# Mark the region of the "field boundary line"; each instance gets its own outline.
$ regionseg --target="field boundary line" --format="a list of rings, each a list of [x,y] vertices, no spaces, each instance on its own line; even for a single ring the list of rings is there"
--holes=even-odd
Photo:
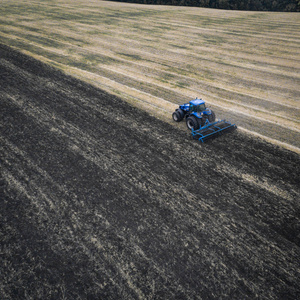
[[[107,92],[111,92],[111,89],[113,89],[113,86],[109,85],[109,81],[115,85],[120,85],[124,88],[146,95],[148,97],[152,97],[149,104],[163,110],[162,105],[156,105],[151,101],[155,98],[160,101],[163,101],[167,106],[172,105],[172,107],[177,107],[178,105],[169,101],[151,95],[145,92],[124,85],[106,77],[104,77],[95,73],[59,63],[40,55],[38,55],[26,50],[22,50],[22,52],[36,58],[48,63],[60,66],[61,70],[67,72],[67,75],[74,76],[92,84],[95,85],[95,77],[99,77],[104,79],[108,85],[108,88],[104,88]],[[266,136],[239,126],[239,130],[240,129],[245,132],[256,136],[261,138],[273,144],[275,144],[300,154],[300,148],[293,146],[289,144]],[[237,112],[244,115],[249,116],[249,114],[230,108],[225,108],[225,110]],[[278,125],[274,122],[260,118],[256,116],[256,118],[266,122]],[[89,81],[79,73],[84,73],[89,75]],[[224,109],[224,107],[219,104],[216,104],[211,101],[214,105]],[[98,81],[98,86],[105,86],[105,83],[99,83]],[[141,99],[137,99],[142,103],[147,101]],[[128,102],[125,97],[121,97],[124,101]],[[77,75],[76,75],[70,71],[76,71]],[[127,95],[131,97],[134,96],[130,94]],[[289,127],[283,126],[284,127],[290,129]],[[300,132],[297,129],[296,132]],[[15,48],[19,50],[16,46]],[[120,91],[119,89],[116,90]],[[168,110],[171,111],[171,109]]]

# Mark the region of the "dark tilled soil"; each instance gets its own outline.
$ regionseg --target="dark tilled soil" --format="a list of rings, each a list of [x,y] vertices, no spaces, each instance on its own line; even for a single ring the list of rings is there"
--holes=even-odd
[[[0,51],[1,154],[0,241],[0,299],[299,299],[300,263],[300,159],[299,155],[235,131],[203,145],[191,139],[190,134],[164,123],[129,105],[118,98],[68,76],[37,61],[2,45]]]

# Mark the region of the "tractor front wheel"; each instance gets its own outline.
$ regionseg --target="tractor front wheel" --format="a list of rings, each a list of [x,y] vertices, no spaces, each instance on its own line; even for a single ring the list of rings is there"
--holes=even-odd
[[[181,109],[177,109],[172,115],[172,117],[175,122],[179,122],[182,121],[183,117],[184,117],[184,113]]]
[[[200,126],[197,118],[193,116],[189,117],[186,120],[186,124],[188,128],[188,129],[192,130],[196,130],[199,129]]]
[[[179,115],[178,111],[174,111],[176,112],[173,112],[172,117],[175,122],[180,122],[181,121],[180,118],[180,113]]]

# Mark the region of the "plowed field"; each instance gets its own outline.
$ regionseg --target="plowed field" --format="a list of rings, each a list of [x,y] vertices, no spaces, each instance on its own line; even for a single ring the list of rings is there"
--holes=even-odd
[[[238,125],[240,130],[258,135],[271,142],[300,153],[300,27],[299,13],[283,13],[232,11],[200,8],[151,5],[141,5],[99,0],[58,0],[54,1],[18,0],[2,0],[0,8],[0,42],[6,44],[64,71],[69,74],[118,96],[167,122],[172,122],[171,115],[176,107],[197,97],[206,100],[216,113],[217,118],[230,120]]]
[[[0,231],[0,299],[295,299],[299,298],[300,262],[300,202],[300,159],[299,155],[237,131],[230,133],[203,145],[189,138],[189,134],[157,119],[125,102],[117,97],[71,77],[5,46],[0,46],[1,162]]]

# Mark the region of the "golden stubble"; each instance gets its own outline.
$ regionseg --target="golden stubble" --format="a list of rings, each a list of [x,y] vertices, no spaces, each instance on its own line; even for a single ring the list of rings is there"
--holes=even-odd
[[[171,113],[178,104],[186,102],[195,97],[202,97],[217,111],[217,117],[222,118],[222,112],[234,112],[244,117],[249,115],[256,124],[265,123],[279,125],[283,135],[287,136],[291,131],[294,135],[300,132],[299,104],[300,62],[299,58],[300,30],[300,21],[297,14],[287,13],[228,11],[199,8],[139,5],[104,1],[73,1],[69,0],[53,2],[19,1],[17,6],[10,1],[4,0],[2,6],[3,13],[0,17],[0,41],[63,70],[67,73],[86,81],[114,94],[164,120],[171,123]],[[268,132],[256,130],[257,134],[268,137]],[[251,132],[251,128],[245,126],[246,132]]]

